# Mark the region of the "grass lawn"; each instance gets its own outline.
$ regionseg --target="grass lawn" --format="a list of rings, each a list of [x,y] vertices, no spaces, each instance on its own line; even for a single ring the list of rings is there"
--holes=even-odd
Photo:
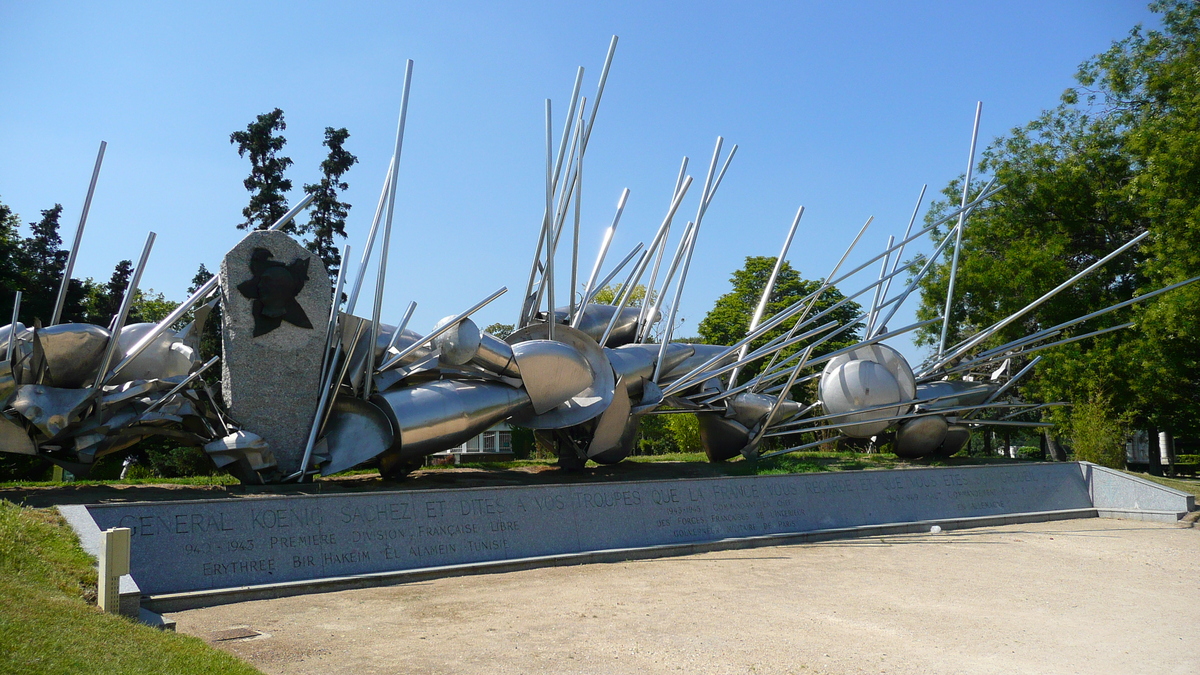
[[[1196,496],[1197,500],[1200,501],[1200,481],[1194,480],[1182,480],[1165,477],[1158,477],[1143,473],[1138,473],[1126,471],[1128,474],[1151,481],[1182,492]]]
[[[74,534],[54,510],[23,508],[0,499],[0,673],[72,675],[87,674],[249,674],[261,672],[198,639],[145,626],[125,618],[103,613],[95,606],[96,574],[92,558],[80,548]]]
[[[25,487],[49,487],[67,485],[82,487],[91,486],[114,485],[151,485],[155,484],[192,485],[239,485],[240,481],[231,475],[223,474],[208,476],[197,476],[178,478],[163,478],[155,477],[143,478],[103,480],[93,480],[83,479],[66,482],[46,481],[16,481],[0,482],[0,488]]]

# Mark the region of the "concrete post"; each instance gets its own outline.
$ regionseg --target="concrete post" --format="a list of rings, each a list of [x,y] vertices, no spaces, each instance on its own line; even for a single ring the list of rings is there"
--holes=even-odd
[[[131,530],[127,528],[112,528],[101,532],[101,540],[99,560],[98,589],[98,606],[107,613],[120,614],[120,577],[130,573],[130,556]]]

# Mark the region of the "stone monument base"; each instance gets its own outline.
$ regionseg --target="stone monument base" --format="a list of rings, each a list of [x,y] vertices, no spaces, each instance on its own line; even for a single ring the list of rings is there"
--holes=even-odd
[[[148,608],[165,611],[301,593],[398,583],[439,576],[687,554],[713,550],[925,531],[935,524],[946,530],[1056,519],[1107,516],[1175,521],[1196,507],[1192,496],[1125,474],[1086,463],[1031,464],[539,486],[404,491],[59,507],[86,542],[99,529],[128,526],[132,531],[132,574]]]

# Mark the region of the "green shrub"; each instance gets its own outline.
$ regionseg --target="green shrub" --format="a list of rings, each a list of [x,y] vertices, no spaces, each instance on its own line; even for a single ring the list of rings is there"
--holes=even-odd
[[[1108,400],[1099,394],[1093,394],[1089,400],[1075,405],[1071,414],[1069,427],[1075,459],[1085,461],[1112,468],[1121,469],[1125,468],[1125,440],[1128,434],[1127,423],[1114,415]]]
[[[672,414],[663,416],[678,452],[699,452],[703,450],[700,437],[698,419],[694,414]]]

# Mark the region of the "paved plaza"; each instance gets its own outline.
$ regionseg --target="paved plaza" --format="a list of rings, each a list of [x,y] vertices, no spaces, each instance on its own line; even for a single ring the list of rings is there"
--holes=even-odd
[[[653,560],[540,569],[242,603],[175,613],[179,631],[202,637],[272,674],[477,673],[971,673],[1195,674],[1200,671],[1200,530],[1137,521],[1085,519],[1077,520],[728,551]]]

